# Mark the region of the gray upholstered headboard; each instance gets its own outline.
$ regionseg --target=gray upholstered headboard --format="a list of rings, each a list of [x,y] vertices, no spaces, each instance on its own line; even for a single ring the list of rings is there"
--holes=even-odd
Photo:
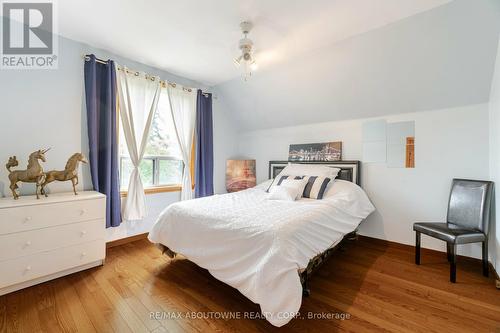
[[[336,178],[339,179],[350,181],[360,185],[360,175],[361,161],[346,161],[324,162],[309,162],[295,161],[291,163],[310,164],[319,164],[337,168],[341,170]],[[269,179],[274,178],[280,172],[288,165],[289,161],[269,161]]]

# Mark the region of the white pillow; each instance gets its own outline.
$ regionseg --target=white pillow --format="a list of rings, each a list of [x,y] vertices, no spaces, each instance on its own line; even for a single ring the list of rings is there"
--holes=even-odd
[[[335,207],[353,216],[363,218],[363,219],[376,209],[375,208],[362,188],[354,183],[343,180],[334,180],[329,183],[325,191],[322,201],[335,205]]]
[[[352,182],[344,180],[337,179],[330,182],[327,186],[324,193],[323,197],[324,199],[332,197],[339,195],[346,196],[350,196],[354,195],[358,190],[359,186]]]
[[[313,164],[297,164],[289,163],[274,179],[270,186],[268,187],[267,192],[269,192],[270,188],[276,185],[279,180],[282,176],[301,176],[299,177],[310,176],[327,177],[332,180],[336,178],[341,169],[325,165]]]
[[[268,189],[271,185],[273,181],[273,179],[269,179],[255,186],[254,189],[258,189],[262,190],[267,191]]]
[[[285,175],[281,173],[275,178],[274,178],[266,191],[267,192],[269,192],[272,187],[279,186],[284,180],[289,179],[297,180],[301,180],[305,178],[303,175],[299,176],[293,175]]]
[[[296,192],[296,196],[295,199],[297,200],[301,198],[303,194],[305,186],[306,186],[308,179],[304,178],[300,179],[285,179],[280,183],[282,184],[275,186],[278,187],[287,187],[292,189]]]
[[[293,201],[295,200],[297,195],[297,191],[294,189],[290,187],[280,186],[274,186],[269,190],[269,194],[267,198],[270,200],[278,200]]]
[[[310,177],[305,177],[307,180],[304,189],[303,197],[307,198],[316,199],[322,199],[329,183],[330,183],[332,179],[328,177],[320,176],[312,176]]]
[[[316,164],[299,164],[289,163],[280,173],[280,175],[306,176],[320,176],[329,177],[330,179],[334,179],[340,171],[340,169],[326,165]]]

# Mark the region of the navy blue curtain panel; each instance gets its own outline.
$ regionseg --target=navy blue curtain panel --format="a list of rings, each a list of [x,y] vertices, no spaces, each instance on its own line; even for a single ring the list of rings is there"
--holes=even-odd
[[[116,75],[114,62],[109,60],[106,64],[98,63],[94,55],[88,55],[86,59],[84,69],[87,116],[89,144],[89,160],[94,190],[106,195],[106,228],[120,226],[121,220],[121,205],[119,187],[119,174],[117,132],[116,89]]]
[[[213,171],[214,167],[213,158],[213,128],[212,105],[212,95],[198,90],[197,95],[196,122],[196,132],[197,136],[196,145],[195,174],[195,198],[209,196],[214,194],[213,181]]]

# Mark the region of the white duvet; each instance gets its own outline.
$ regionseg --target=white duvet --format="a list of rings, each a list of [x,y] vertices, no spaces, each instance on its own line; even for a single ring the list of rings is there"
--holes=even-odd
[[[163,211],[149,235],[150,242],[162,244],[209,271],[214,277],[237,289],[252,301],[260,305],[262,313],[272,325],[281,326],[290,321],[301,306],[302,290],[298,271],[307,267],[309,260],[338,242],[346,234],[356,229],[361,221],[369,215],[374,209],[363,190],[354,184],[335,179],[329,186],[323,200],[302,199],[297,201],[269,200],[264,186],[235,193],[219,195],[180,202],[171,205]]]

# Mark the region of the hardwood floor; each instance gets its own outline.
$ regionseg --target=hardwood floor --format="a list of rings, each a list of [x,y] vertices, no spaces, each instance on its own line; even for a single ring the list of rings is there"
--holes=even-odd
[[[480,262],[468,259],[459,259],[456,285],[448,282],[448,266],[445,254],[427,250],[422,250],[422,266],[415,266],[413,247],[364,238],[347,244],[344,249],[337,252],[311,280],[311,296],[304,299],[301,309],[302,318],[295,319],[281,329],[275,328],[263,319],[225,319],[209,318],[216,312],[239,312],[243,318],[245,312],[256,315],[260,309],[234,289],[216,280],[207,271],[182,258],[170,260],[146,240],[142,240],[108,249],[105,266],[78,273],[0,297],[0,332],[7,332],[213,332],[372,332],[376,331],[405,332],[500,332],[500,290],[496,290],[494,279],[482,277]],[[349,314],[347,319],[307,319],[308,314]],[[184,315],[198,311],[206,318],[190,319]]]

